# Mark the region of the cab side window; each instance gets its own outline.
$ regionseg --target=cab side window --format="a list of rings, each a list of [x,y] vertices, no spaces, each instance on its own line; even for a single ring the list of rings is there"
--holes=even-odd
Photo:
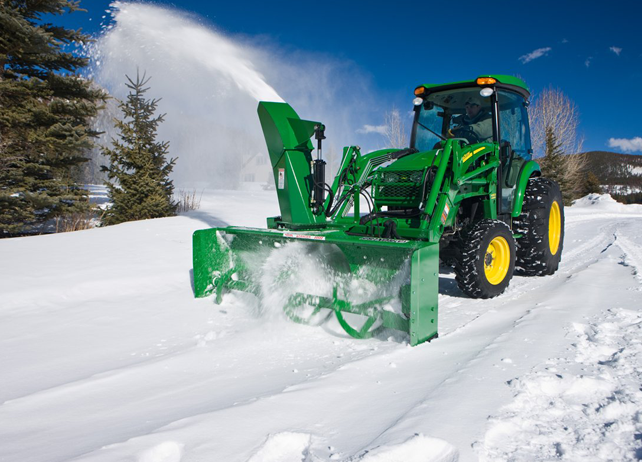
[[[501,140],[510,142],[511,150],[510,158],[506,160],[504,172],[505,185],[510,187],[514,185],[522,165],[527,161],[531,159],[531,148],[528,115],[525,103],[522,96],[503,90],[498,91],[500,115],[500,126]]]

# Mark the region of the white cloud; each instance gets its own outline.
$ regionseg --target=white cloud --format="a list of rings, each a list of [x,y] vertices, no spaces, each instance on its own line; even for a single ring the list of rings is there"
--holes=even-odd
[[[585,63],[584,63],[587,68],[590,66],[591,62],[591,59],[592,61],[593,57],[588,57],[585,61]]]
[[[569,43],[569,40],[565,38],[564,38],[561,43]]]
[[[619,138],[610,138],[608,142],[608,146],[612,148],[618,148],[626,152],[634,152],[638,151],[642,152],[642,137],[635,137],[631,139]]]
[[[365,124],[362,128],[356,130],[357,133],[363,134],[374,133],[385,134],[386,132],[386,126],[384,125],[377,126],[369,125]]]
[[[614,46],[611,46],[609,49],[618,56],[619,56],[622,51],[622,48]]]
[[[548,52],[552,50],[552,48],[550,47],[546,47],[544,48],[540,48],[518,58],[523,64],[525,64],[535,59],[539,58],[548,54]]]

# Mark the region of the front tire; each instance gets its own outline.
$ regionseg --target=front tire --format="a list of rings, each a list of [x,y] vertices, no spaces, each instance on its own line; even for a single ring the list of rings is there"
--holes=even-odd
[[[456,281],[459,287],[464,293],[472,298],[491,298],[500,295],[508,287],[514,271],[516,255],[516,244],[509,226],[498,220],[485,219],[476,223],[462,238],[460,250],[457,254],[455,266]]]
[[[551,275],[557,271],[561,258],[564,236],[564,206],[559,185],[554,181],[546,178],[538,177],[529,179],[525,193],[522,211],[519,217],[515,219],[513,224],[516,233],[523,234],[517,242],[517,261],[516,266],[519,275],[534,276]]]

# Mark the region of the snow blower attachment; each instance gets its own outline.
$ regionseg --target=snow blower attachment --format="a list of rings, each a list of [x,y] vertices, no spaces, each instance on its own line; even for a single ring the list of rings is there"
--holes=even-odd
[[[302,120],[287,103],[259,102],[258,112],[271,161],[281,215],[267,219],[267,229],[232,227],[197,230],[193,236],[194,286],[197,298],[215,294],[219,304],[225,291],[238,290],[255,293],[264,303],[277,304],[295,322],[317,324],[333,312],[340,325],[353,337],[366,338],[385,327],[409,333],[411,346],[437,337],[437,310],[440,263],[453,266],[456,280],[463,293],[474,298],[489,298],[501,294],[507,287],[515,268],[527,275],[553,274],[559,265],[563,243],[564,211],[558,184],[540,177],[539,165],[532,161],[527,112],[528,89],[521,80],[508,76],[494,75],[452,84],[419,86],[415,91],[415,116],[409,148],[380,150],[362,155],[359,146],[344,147],[342,160],[331,187],[325,181],[325,163],[321,157],[325,126],[319,122]]]

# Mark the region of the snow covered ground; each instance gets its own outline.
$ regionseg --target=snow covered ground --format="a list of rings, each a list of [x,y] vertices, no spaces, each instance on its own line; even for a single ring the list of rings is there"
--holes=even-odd
[[[355,340],[339,333],[331,324],[313,327],[256,315],[256,302],[250,294],[232,293],[216,306],[211,298],[193,299],[191,284],[191,235],[193,230],[229,224],[264,227],[266,216],[279,214],[273,191],[218,192],[205,193],[200,209],[183,216],[65,234],[0,240],[0,461],[274,462],[327,461],[391,462],[541,460],[621,461],[642,459],[642,206],[616,204],[609,196],[589,196],[567,210],[566,237],[562,265],[554,276],[539,278],[514,277],[508,292],[493,300],[469,300],[459,293],[451,273],[440,274],[440,339],[411,349],[405,336],[390,333],[368,340]]]

